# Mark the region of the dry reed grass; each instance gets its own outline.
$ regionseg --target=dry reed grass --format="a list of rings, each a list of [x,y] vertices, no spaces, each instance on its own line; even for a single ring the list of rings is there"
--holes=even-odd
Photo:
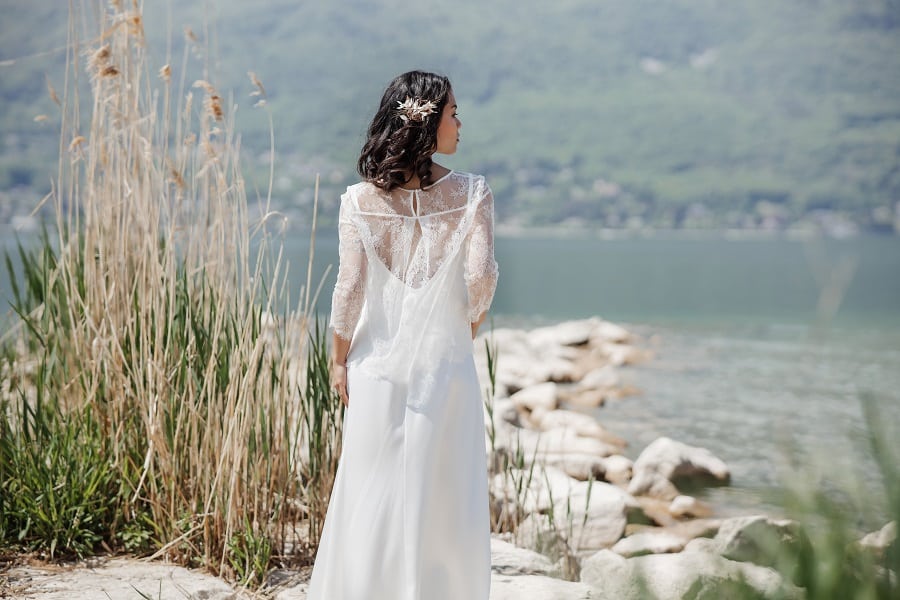
[[[81,56],[70,52],[61,109],[63,113],[60,166],[54,192],[58,238],[43,251],[59,248],[59,255],[37,264],[33,303],[23,303],[20,337],[40,368],[6,386],[32,389],[16,412],[8,403],[3,435],[27,445],[37,442],[21,432],[21,422],[37,418],[31,407],[51,402],[61,419],[83,414],[105,466],[110,467],[114,508],[94,542],[113,547],[116,542],[252,584],[261,582],[274,554],[308,560],[316,546],[339,452],[342,411],[329,386],[323,334],[309,332],[309,273],[304,305],[293,313],[272,319],[286,304],[286,268],[276,240],[267,232],[268,197],[260,221],[251,221],[239,161],[239,140],[235,135],[234,112],[211,83],[201,78],[191,88],[202,94],[200,113],[195,115],[193,91],[184,92],[190,46],[197,40],[188,30],[179,90],[173,89],[173,68],[167,64],[151,78],[141,15],[137,3],[72,7],[69,48],[79,47],[76,25],[87,15],[100,15],[97,44],[84,60],[91,88],[89,129],[83,132],[79,88]],[[264,96],[263,84],[251,73],[256,95]],[[16,526],[11,517],[3,528]]]

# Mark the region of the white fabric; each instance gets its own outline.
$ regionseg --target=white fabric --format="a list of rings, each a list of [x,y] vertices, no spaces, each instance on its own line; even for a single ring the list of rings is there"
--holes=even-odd
[[[424,190],[385,192],[366,182],[351,186],[341,200],[339,232],[340,265],[333,298],[331,324],[337,334],[351,341],[347,362],[349,405],[345,418],[342,454],[308,593],[309,600],[488,600],[490,583],[490,533],[482,399],[474,363],[470,324],[487,310],[494,295],[498,271],[493,250],[493,199],[482,177],[452,171]]]

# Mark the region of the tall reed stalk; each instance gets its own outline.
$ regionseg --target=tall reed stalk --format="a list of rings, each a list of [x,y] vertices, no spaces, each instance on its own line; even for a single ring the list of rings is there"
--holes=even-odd
[[[233,107],[203,78],[187,87],[189,37],[177,85],[171,65],[151,73],[139,4],[116,1],[71,7],[69,48],[89,47],[85,66],[77,52],[68,55],[59,174],[51,199],[56,205],[56,240],[45,239],[40,257],[22,253],[26,274],[15,303],[21,318],[16,341],[3,343],[0,484],[18,486],[0,500],[0,535],[3,541],[49,552],[87,554],[101,547],[121,547],[204,567],[249,584],[261,582],[273,554],[314,551],[336,460],[342,416],[321,363],[325,337],[307,335],[308,306],[276,318],[285,305],[285,266],[267,229],[268,207],[256,223],[251,219],[240,169]],[[83,131],[78,87],[83,67],[90,76],[90,127]],[[100,14],[96,35],[82,45],[75,27]],[[310,338],[315,368],[304,370]],[[34,477],[22,479],[15,469],[29,466]],[[75,511],[50,513],[42,503]],[[310,534],[298,534],[296,524],[305,520]],[[250,74],[259,94],[264,92],[259,80]]]

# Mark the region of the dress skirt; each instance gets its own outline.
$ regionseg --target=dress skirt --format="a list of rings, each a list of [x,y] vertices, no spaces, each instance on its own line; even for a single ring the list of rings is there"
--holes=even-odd
[[[480,386],[471,354],[466,359],[441,365],[446,385],[434,390],[426,405],[414,408],[408,405],[406,385],[374,377],[357,363],[348,365],[349,406],[345,414],[342,452],[309,589],[308,600],[488,600],[490,588],[490,535],[483,410]]]

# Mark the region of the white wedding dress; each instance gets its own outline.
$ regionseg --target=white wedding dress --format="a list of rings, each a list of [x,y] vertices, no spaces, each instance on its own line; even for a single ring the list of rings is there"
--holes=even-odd
[[[349,405],[345,416],[342,452],[308,593],[308,600],[488,600],[490,584],[490,533],[482,395],[474,363],[470,324],[488,309],[494,295],[498,271],[493,250],[493,198],[482,177],[452,171],[425,189],[385,192],[366,182],[350,186],[341,199],[339,226],[339,270],[333,298],[331,324],[337,334],[352,341],[347,360]]]

